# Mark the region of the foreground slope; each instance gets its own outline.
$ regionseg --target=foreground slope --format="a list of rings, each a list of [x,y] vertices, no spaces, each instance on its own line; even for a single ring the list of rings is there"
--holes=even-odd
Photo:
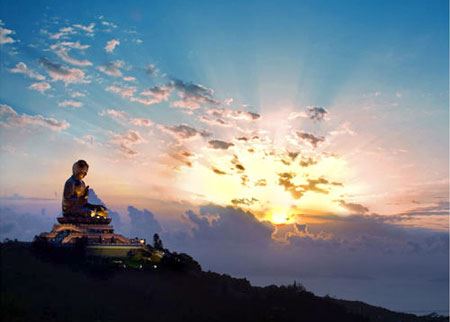
[[[413,315],[396,313],[364,304],[356,305],[350,302],[318,297],[296,286],[280,287],[253,287],[245,280],[209,272],[181,272],[157,269],[153,271],[96,269],[96,267],[82,261],[67,259],[57,262],[36,255],[28,243],[6,243],[1,245],[1,310],[5,321],[194,321],[344,321],[348,322],[357,321],[449,321],[440,317],[417,317]]]

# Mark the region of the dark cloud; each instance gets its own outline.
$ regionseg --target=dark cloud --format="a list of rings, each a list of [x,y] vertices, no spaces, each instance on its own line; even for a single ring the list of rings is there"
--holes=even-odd
[[[237,156],[238,155],[233,155],[233,157],[231,161],[231,163],[235,166],[235,170],[236,169],[241,173],[245,171],[245,167],[241,164]]]
[[[171,106],[190,109],[196,109],[203,105],[211,105],[215,106],[221,103],[214,98],[214,92],[213,90],[202,85],[193,83],[191,82],[187,83],[181,80],[175,79],[172,82],[172,84],[177,91],[180,98],[180,100],[173,102]]]
[[[249,181],[249,177],[246,175],[241,175],[240,177],[241,181],[241,185],[246,186],[247,186]]]
[[[225,150],[234,145],[233,143],[227,142],[220,140],[212,140],[208,142],[210,147],[214,149],[221,149]]]
[[[212,167],[212,171],[217,174],[220,175],[226,175],[227,173],[215,167]]]
[[[314,158],[308,157],[302,157],[299,163],[300,166],[303,167],[308,167],[317,164],[317,160],[312,159]]]
[[[146,73],[151,76],[155,76],[157,75],[159,71],[157,67],[153,64],[149,64],[145,69]]]
[[[97,69],[103,73],[109,76],[116,77],[122,77],[123,75],[121,70],[124,66],[125,64],[124,62],[120,60],[116,60],[116,61],[109,62],[105,64],[98,67]]]
[[[151,241],[154,233],[161,233],[162,229],[159,223],[155,218],[154,214],[146,209],[140,210],[132,206],[128,206],[127,210],[130,221],[130,226],[129,231],[130,237],[134,237],[145,238],[149,241]]]
[[[228,127],[232,126],[232,124],[220,118],[213,118],[206,115],[202,115],[199,120],[211,126],[217,126]]]
[[[339,203],[340,205],[348,210],[353,213],[363,214],[369,212],[369,209],[366,207],[360,204],[354,203],[347,203],[347,202],[343,200],[339,200]]]
[[[173,150],[174,151],[169,152],[169,156],[170,156],[174,159],[189,167],[192,167],[192,161],[189,159],[195,155],[186,150],[185,151],[183,147],[178,147]]]
[[[263,247],[271,241],[271,235],[273,231],[273,227],[269,224],[260,222],[254,215],[249,212],[244,212],[243,210],[231,207],[223,207],[212,205],[201,207],[198,214],[192,211],[188,211],[185,215],[194,225],[192,232],[195,240],[204,243],[208,243],[212,242],[216,245],[231,242],[236,245],[247,245],[251,244],[257,247]]]
[[[334,182],[330,182],[326,179],[322,177],[315,179],[307,179],[307,184],[301,184],[297,185],[292,182],[293,178],[296,176],[295,173],[290,172],[278,173],[279,180],[278,184],[284,187],[286,191],[290,192],[293,198],[299,199],[303,196],[305,192],[310,191],[318,193],[328,194],[330,191],[321,186],[338,185],[343,185],[340,183]]]
[[[258,199],[252,197],[251,199],[249,198],[232,199],[231,202],[233,205],[237,206],[242,205],[249,206],[255,203],[256,202],[258,202]]]
[[[212,108],[208,110],[207,109],[207,114],[213,117],[221,119],[230,120],[238,120],[253,121],[258,120],[261,116],[257,113],[239,110],[230,109],[226,108]]]
[[[307,110],[307,114],[309,118],[316,121],[320,121],[324,120],[328,112],[325,108],[321,107],[308,107]]]
[[[45,214],[45,209],[41,209],[39,213],[22,213],[11,207],[0,207],[0,240],[4,240],[5,238],[14,239],[18,239],[24,241],[31,241],[34,237],[42,232],[49,231],[56,220]]]
[[[8,126],[23,127],[41,127],[49,129],[55,131],[59,131],[67,129],[70,125],[65,120],[59,121],[53,118],[49,118],[38,114],[37,115],[19,114],[11,107],[5,104],[0,104],[0,124],[4,124]]]
[[[46,201],[55,200],[55,198],[34,197],[29,197],[14,193],[14,194],[7,196],[0,196],[0,200],[19,201],[25,200],[40,201]]]
[[[305,192],[307,191],[311,191],[320,193],[327,194],[329,191],[319,187],[319,185],[323,185],[334,184],[323,178],[321,177],[317,179],[307,179],[308,184],[304,185],[300,185],[300,186]]]
[[[279,185],[283,186],[284,187],[286,191],[290,192],[292,197],[295,199],[300,199],[303,195],[304,192],[302,188],[292,183],[292,180],[295,176],[295,174],[286,172],[284,173],[280,173],[278,174],[279,178]]]
[[[299,138],[309,143],[315,148],[317,147],[319,143],[321,143],[326,140],[325,139],[324,137],[318,136],[313,135],[313,134],[300,131],[296,132],[296,133]]]
[[[267,182],[266,179],[258,179],[255,184],[255,186],[267,186]]]
[[[397,214],[397,216],[407,217],[424,216],[436,215],[441,216],[447,216],[449,215],[450,207],[449,208],[450,203],[447,201],[441,201],[443,202],[438,202],[437,204],[430,206],[421,207],[415,208],[403,213]]]
[[[171,134],[178,139],[182,140],[187,139],[194,137],[198,135],[202,137],[207,137],[211,136],[211,133],[202,130],[202,131],[196,129],[187,125],[183,125],[171,126],[163,126],[162,129]]]
[[[82,70],[75,68],[68,68],[59,64],[52,62],[45,58],[41,58],[40,63],[47,71],[49,75],[53,80],[58,81],[58,80],[64,82],[66,85],[74,83],[89,83],[90,81],[85,78],[85,74]]]

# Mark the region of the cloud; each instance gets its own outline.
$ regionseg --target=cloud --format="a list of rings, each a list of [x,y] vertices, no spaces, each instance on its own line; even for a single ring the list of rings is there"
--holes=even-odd
[[[110,109],[106,109],[99,113],[100,116],[108,116],[115,120],[124,121],[128,119],[128,114],[125,112],[120,110]]]
[[[45,82],[34,82],[36,83],[32,83],[29,87],[29,89],[35,90],[41,93],[43,93],[51,88],[51,85],[49,83]]]
[[[102,22],[101,20],[101,24],[107,27],[112,28],[114,29],[118,27],[115,23],[103,20]]]
[[[235,144],[219,140],[210,140],[208,143],[211,148],[216,149],[221,149],[225,150],[234,145]]]
[[[79,108],[83,106],[83,103],[78,101],[72,100],[65,100],[63,101],[58,103],[58,106],[63,107],[68,107]]]
[[[360,204],[354,203],[347,203],[347,202],[343,200],[339,200],[339,203],[340,205],[348,210],[353,213],[363,214],[369,212],[369,209],[366,207]]]
[[[328,194],[330,192],[320,186],[336,185],[340,186],[343,184],[336,182],[330,182],[326,179],[322,177],[316,179],[312,179],[308,178],[306,184],[299,184],[297,185],[292,182],[296,174],[291,172],[278,173],[279,180],[278,184],[284,187],[286,191],[290,193],[294,199],[300,199],[306,192],[310,191],[318,193]]]
[[[174,150],[169,152],[168,155],[175,160],[186,166],[191,167],[192,167],[192,163],[191,158],[194,157],[194,154],[188,151],[183,147],[176,147]]]
[[[241,198],[239,199],[233,199],[232,198],[231,203],[236,206],[242,205],[249,206],[253,204],[259,200],[255,198]]]
[[[173,102],[171,106],[182,108],[191,109],[191,110],[200,108],[201,105],[218,105],[221,103],[214,98],[214,91],[211,89],[199,84],[195,84],[191,82],[187,83],[180,80],[175,79],[172,83],[175,89],[177,90],[180,100]]]
[[[239,160],[238,156],[234,154],[232,159],[231,162],[234,166],[236,170],[240,173],[244,172],[245,171],[245,167],[243,166]]]
[[[23,62],[18,62],[15,67],[10,69],[9,71],[12,73],[16,73],[23,74],[32,79],[38,80],[40,81],[45,80],[45,77],[37,72],[36,72],[32,70]]]
[[[164,101],[167,101],[173,89],[173,87],[169,85],[163,85],[161,86],[155,86],[151,88],[145,90],[140,93],[140,97],[131,97],[129,101],[136,102],[146,105],[151,105],[160,103]]]
[[[279,176],[279,180],[278,184],[284,187],[286,191],[290,192],[293,198],[296,199],[300,199],[303,195],[304,191],[301,187],[296,185],[292,183],[292,180],[295,176],[295,174],[286,172],[284,173],[279,173],[278,176]]]
[[[69,35],[76,34],[76,31],[71,27],[61,27],[58,32],[53,34],[50,34],[50,39],[53,39],[58,40],[62,38],[66,38]]]
[[[143,91],[137,96],[135,94],[137,90],[135,86],[126,86],[112,85],[105,89],[116,94],[117,94],[131,102],[139,103],[145,105],[151,105],[160,103],[168,99],[172,90],[171,86],[162,85],[164,86],[155,86],[151,88],[147,89]]]
[[[321,121],[325,120],[328,113],[328,112],[325,108],[321,107],[307,107],[307,114],[310,119],[317,121]]]
[[[153,213],[146,209],[140,210],[132,206],[128,206],[127,210],[128,212],[128,216],[130,219],[130,227],[129,231],[130,237],[146,238],[148,243],[152,243],[153,234],[162,232],[161,226],[155,218]]]
[[[202,115],[199,120],[202,122],[212,126],[231,127],[233,124],[224,120],[220,118],[212,118],[206,115]]]
[[[74,24],[73,27],[77,28],[83,31],[89,35],[91,36],[95,33],[94,32],[95,23],[91,23],[88,25]]]
[[[299,165],[302,167],[308,167],[317,164],[318,161],[311,157],[304,157],[302,156],[300,160]]]
[[[219,175],[226,175],[227,173],[215,167],[213,167],[211,168],[213,172]]]
[[[120,60],[115,60],[117,61],[110,62],[104,65],[99,66],[97,69],[107,75],[115,77],[122,77],[122,73],[121,68],[123,68],[125,63],[124,62]]]
[[[154,122],[152,120],[144,118],[134,118],[130,120],[130,123],[133,125],[143,127],[148,127],[154,125]]]
[[[108,87],[107,86],[106,90],[113,93],[120,95],[123,98],[129,98],[133,97],[134,93],[136,92],[136,88],[134,87],[130,87],[114,85],[112,85]]]
[[[59,64],[52,62],[45,58],[41,58],[40,62],[46,69],[50,77],[55,81],[60,81],[64,82],[67,87],[68,84],[81,83],[89,83],[90,81],[85,78],[85,74],[82,70],[75,68],[68,68]]]
[[[15,32],[13,30],[5,28],[2,26],[4,25],[2,21],[0,19],[0,45],[15,43],[16,41],[10,36],[13,35]]]
[[[166,132],[170,134],[176,138],[180,140],[184,140],[192,138],[198,136],[203,137],[207,137],[211,136],[211,133],[202,130],[202,131],[196,129],[187,125],[181,124],[183,125],[171,126],[162,126],[161,129]]]
[[[85,97],[86,95],[84,93],[77,91],[72,92],[70,93],[70,97],[75,98],[81,97]]]
[[[111,40],[107,42],[106,46],[104,48],[106,52],[111,53],[113,52],[116,47],[120,44],[120,41],[117,39],[111,39]]]
[[[6,126],[23,127],[34,126],[43,127],[55,131],[60,131],[69,128],[69,123],[64,120],[63,121],[59,121],[53,118],[48,118],[38,114],[39,115],[18,114],[14,109],[9,106],[4,104],[0,104],[0,122]]]
[[[218,118],[227,119],[239,120],[252,121],[258,120],[261,116],[257,113],[239,110],[235,110],[226,108],[214,108],[207,110],[207,114],[214,117]]]
[[[321,143],[325,141],[325,138],[323,137],[316,136],[312,134],[301,131],[297,131],[296,133],[298,137],[304,141],[308,142],[309,144],[315,148],[317,147],[319,143]]]
[[[293,112],[289,114],[288,119],[289,120],[293,120],[299,118],[308,118],[308,114],[307,113],[302,111],[303,112]]]
[[[157,67],[153,64],[148,64],[150,65],[147,65],[145,69],[147,74],[151,76],[155,76],[157,75],[159,71]]]
[[[118,134],[114,134],[112,139],[112,143],[118,146],[121,152],[125,155],[129,157],[133,157],[139,153],[135,150],[133,148],[134,145],[140,144],[145,142],[144,138],[142,137],[138,131],[133,130],[129,130],[125,132]]]
[[[11,207],[0,207],[0,239],[3,240],[6,238],[13,239],[18,239],[24,241],[31,241],[34,237],[42,232],[47,231],[52,226],[54,219],[45,215],[45,210],[42,209],[40,214],[22,213]]]
[[[88,45],[82,45],[78,42],[63,42],[52,45],[50,48],[60,59],[69,64],[81,67],[91,66],[92,62],[86,59],[82,60],[77,59],[71,56],[70,55],[69,53],[71,49],[77,49],[82,50],[86,49],[90,46]]]
[[[270,224],[261,222],[252,214],[236,208],[230,207],[223,207],[211,205],[201,207],[198,214],[192,211],[187,211],[185,214],[186,218],[192,222],[193,226],[192,232],[194,237],[197,242],[201,242],[207,244],[212,243],[212,248],[222,245],[233,244],[244,246],[252,245],[260,247],[265,247],[271,240],[271,235],[274,229]]]

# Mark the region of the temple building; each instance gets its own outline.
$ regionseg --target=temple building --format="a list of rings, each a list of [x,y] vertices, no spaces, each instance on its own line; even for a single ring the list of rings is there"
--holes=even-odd
[[[111,218],[107,217],[92,218],[82,217],[57,217],[58,223],[54,225],[50,232],[41,233],[38,238],[45,241],[50,245],[58,247],[72,247],[79,243],[83,243],[86,248],[87,254],[93,255],[113,257],[126,257],[130,250],[146,250],[146,240],[136,238],[130,239],[114,232],[114,228],[111,224]]]

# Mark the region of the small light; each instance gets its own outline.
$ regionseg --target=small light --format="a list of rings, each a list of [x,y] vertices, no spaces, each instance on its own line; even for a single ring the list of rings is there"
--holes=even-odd
[[[153,265],[153,268],[156,269],[157,267],[157,265]]]

